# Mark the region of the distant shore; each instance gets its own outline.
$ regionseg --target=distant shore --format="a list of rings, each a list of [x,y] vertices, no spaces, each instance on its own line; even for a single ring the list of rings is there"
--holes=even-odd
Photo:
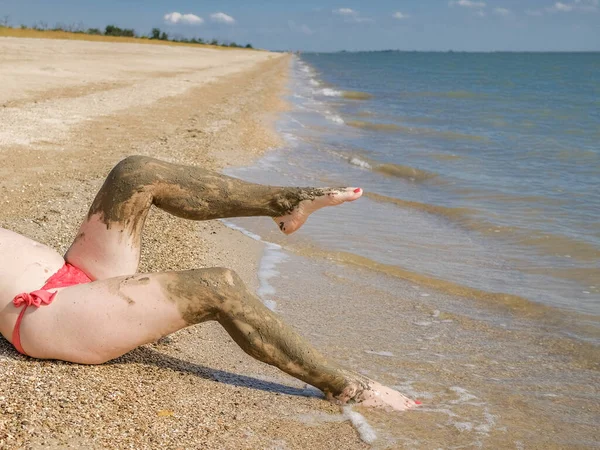
[[[208,40],[202,43],[195,41],[191,42],[188,40],[183,41],[177,40],[178,41],[159,38],[155,39],[144,36],[123,36],[103,35],[100,30],[96,30],[100,34],[92,34],[85,32],[81,32],[67,31],[61,28],[57,29],[38,29],[25,27],[19,28],[0,26],[0,37],[30,38],[37,39],[53,39],[83,41],[145,44],[156,45],[183,46],[190,46],[198,48],[229,49],[243,49],[260,51],[260,49],[246,48],[236,45],[232,47],[224,44],[210,43],[217,40]]]

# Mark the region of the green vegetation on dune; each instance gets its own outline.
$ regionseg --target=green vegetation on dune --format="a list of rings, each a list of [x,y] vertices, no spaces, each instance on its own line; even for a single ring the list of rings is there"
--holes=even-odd
[[[133,29],[121,28],[114,25],[107,25],[104,30],[97,28],[85,28],[82,24],[68,25],[58,23],[51,29],[46,22],[37,22],[31,27],[22,24],[18,29],[10,26],[7,16],[0,23],[0,37],[48,38],[53,39],[65,39],[98,41],[121,42],[152,43],[159,44],[182,45],[217,46],[223,48],[238,48],[253,49],[252,44],[240,45],[234,42],[204,39],[199,37],[188,38],[178,37],[170,37],[168,33],[154,27],[148,35],[140,35]]]

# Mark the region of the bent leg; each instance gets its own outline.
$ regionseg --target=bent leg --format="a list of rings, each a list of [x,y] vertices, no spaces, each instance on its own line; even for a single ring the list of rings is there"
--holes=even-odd
[[[335,189],[279,187],[265,186],[246,182],[197,167],[173,164],[143,156],[131,156],[122,161],[113,168],[96,197],[73,243],[64,257],[68,262],[80,268],[93,279],[105,279],[137,272],[139,260],[142,229],[151,206],[154,205],[178,217],[193,220],[206,220],[219,218],[253,216],[267,216],[273,218],[283,232],[288,234],[298,229],[312,212],[322,207],[355,200],[362,195],[361,189],[345,188]]]
[[[58,293],[52,305],[26,312],[21,331],[23,348],[32,357],[58,359],[89,364],[100,363],[117,357],[136,347],[187,326],[216,319],[246,353],[322,390],[328,397],[344,403],[353,400],[375,405],[388,404],[399,410],[414,406],[413,401],[362,376],[349,371],[328,360],[290,328],[248,291],[238,276],[230,270],[215,268],[182,272],[122,277],[66,288]]]

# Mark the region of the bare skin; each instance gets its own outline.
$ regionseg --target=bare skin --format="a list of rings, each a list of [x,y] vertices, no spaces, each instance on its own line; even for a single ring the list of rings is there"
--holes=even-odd
[[[7,230],[0,229],[0,253],[9,257],[0,259],[0,331],[9,342],[19,310],[11,302],[16,294],[36,290],[67,261],[84,271],[94,282],[53,290],[58,292],[52,305],[27,309],[21,327],[22,346],[30,356],[45,359],[57,359],[86,364],[98,364],[115,358],[143,344],[151,342],[182,328],[210,320],[217,320],[246,353],[322,390],[329,399],[338,403],[359,402],[367,406],[389,406],[399,411],[416,406],[414,401],[365,377],[342,368],[327,359],[298,335],[246,288],[240,278],[229,269],[219,268],[142,275],[136,274],[139,261],[142,228],[150,207],[154,205],[179,217],[200,220],[239,216],[271,216],[283,233],[289,234],[297,230],[311,213],[320,208],[358,199],[363,194],[359,188],[293,188],[256,185],[194,167],[176,165],[150,158],[134,156],[123,160],[112,170],[93,203],[73,243],[64,258],[49,248]]]

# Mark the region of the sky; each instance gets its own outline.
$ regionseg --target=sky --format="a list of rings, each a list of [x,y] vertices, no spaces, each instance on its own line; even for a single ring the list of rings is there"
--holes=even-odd
[[[6,20],[11,26],[30,25],[42,21],[53,27],[58,23],[103,28],[109,24],[135,29],[138,34],[149,34],[152,28],[157,27],[173,36],[212,38],[274,50],[332,51],[345,50],[374,50],[391,49],[429,51],[600,51],[600,0],[361,0],[304,0],[300,1],[270,0],[256,1],[238,0],[0,0],[0,24]]]

